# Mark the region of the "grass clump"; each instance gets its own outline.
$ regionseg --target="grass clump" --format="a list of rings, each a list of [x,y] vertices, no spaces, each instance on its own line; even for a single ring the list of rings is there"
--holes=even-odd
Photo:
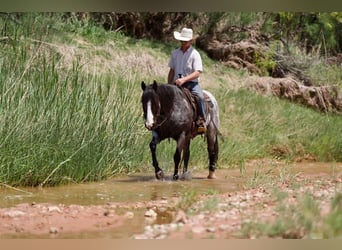
[[[253,237],[260,238],[264,236],[275,238],[285,238],[289,239],[306,238],[318,239],[327,238],[338,238],[342,236],[341,219],[341,194],[336,192],[331,202],[331,209],[327,215],[322,215],[320,209],[319,203],[315,199],[310,193],[305,193],[298,198],[296,203],[290,203],[286,202],[287,194],[283,192],[277,192],[277,215],[274,221],[266,223],[264,222],[247,222],[242,224],[241,232],[244,237]]]
[[[185,191],[180,194],[180,199],[178,205],[179,208],[185,211],[189,210],[193,204],[197,202],[199,198],[199,196],[196,190],[191,190]]]

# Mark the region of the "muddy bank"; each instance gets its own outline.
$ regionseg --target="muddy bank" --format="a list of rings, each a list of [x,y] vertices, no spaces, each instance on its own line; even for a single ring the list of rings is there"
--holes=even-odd
[[[11,234],[29,234],[56,235],[62,233],[73,233],[88,230],[92,231],[101,230],[106,230],[117,227],[122,226],[125,220],[125,215],[121,216],[116,213],[115,208],[109,205],[103,206],[89,206],[54,204],[49,204],[43,203],[37,204],[33,203],[29,204],[25,203],[13,207],[0,209],[0,218],[1,222],[0,231],[0,235]]]

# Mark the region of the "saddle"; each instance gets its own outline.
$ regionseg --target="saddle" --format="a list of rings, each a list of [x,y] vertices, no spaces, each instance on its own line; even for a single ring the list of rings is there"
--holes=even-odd
[[[192,94],[190,90],[187,88],[181,88],[185,94],[193,110],[193,129],[196,131],[195,125],[197,120],[198,120],[199,116],[198,108],[197,103],[198,103],[197,100],[198,96],[194,94]],[[205,112],[207,116],[212,106],[213,105],[209,96],[205,93],[204,94],[203,92],[204,96]],[[196,132],[193,133],[196,134]]]

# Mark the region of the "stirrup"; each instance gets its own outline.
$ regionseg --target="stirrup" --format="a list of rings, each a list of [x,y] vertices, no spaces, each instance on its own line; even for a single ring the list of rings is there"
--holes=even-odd
[[[205,120],[201,117],[200,116],[196,122],[197,128],[197,132],[198,134],[202,134],[206,132]]]
[[[197,132],[198,134],[202,134],[206,132],[206,127],[205,126],[201,126],[197,128]]]

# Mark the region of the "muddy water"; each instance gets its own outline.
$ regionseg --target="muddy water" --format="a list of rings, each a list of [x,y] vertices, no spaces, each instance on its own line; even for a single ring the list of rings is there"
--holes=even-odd
[[[172,181],[170,172],[165,181],[156,181],[154,177],[153,172],[144,174],[135,174],[128,176],[120,177],[103,182],[80,184],[72,184],[59,187],[49,188],[20,188],[17,190],[7,187],[0,187],[0,207],[10,207],[22,203],[42,203],[90,205],[102,205],[113,202],[132,202],[158,200],[176,196],[181,196],[184,191],[195,190],[197,194],[213,193],[211,192],[221,193],[238,191],[245,187],[247,181],[251,179],[250,176],[263,175],[264,173],[277,175],[282,174],[297,174],[299,173],[310,176],[328,176],[341,175],[342,171],[342,163],[301,163],[288,165],[265,161],[255,161],[245,165],[246,172],[241,173],[239,168],[231,169],[221,169],[217,171],[217,180],[206,180],[207,170],[193,170],[191,181]],[[135,234],[141,233],[146,223],[144,216],[146,209],[138,209],[134,211],[134,219],[118,229],[102,232],[82,232],[75,234],[64,234],[57,237],[65,238],[128,238]],[[38,237],[31,235],[20,235],[21,238],[33,238]],[[156,221],[153,223],[169,223],[168,219],[165,221]],[[42,238],[51,236],[47,235]]]
[[[10,207],[20,203],[50,203],[61,204],[98,205],[105,204],[109,202],[131,202],[157,200],[179,195],[188,190],[196,190],[199,194],[209,192],[213,190],[217,192],[227,192],[241,189],[243,182],[241,177],[238,171],[221,170],[217,171],[218,179],[214,181],[206,179],[207,171],[192,172],[192,181],[172,181],[170,175],[163,181],[156,181],[152,173],[144,174],[137,174],[129,176],[120,177],[103,182],[80,184],[72,184],[59,187],[31,188],[19,188],[16,190],[3,186],[0,190],[0,207]]]
[[[18,191],[8,187],[0,187],[0,207],[11,207],[23,203],[39,203],[90,205],[102,205],[113,202],[134,202],[166,199],[172,197],[177,197],[190,190],[195,190],[197,194],[214,193],[212,192],[220,193],[239,190],[242,188],[243,180],[238,170],[231,171],[227,170],[216,171],[218,179],[214,180],[209,180],[206,178],[208,171],[192,171],[192,181],[171,181],[171,173],[162,181],[156,181],[153,173],[139,174],[115,178],[107,181],[94,183],[65,185],[60,187],[28,188],[18,188]],[[59,238],[130,238],[134,234],[138,234],[142,232],[145,226],[152,223],[146,221],[145,215],[146,208],[134,209],[134,219],[129,220],[125,225],[118,228],[104,231],[92,232],[66,233],[53,236]],[[5,238],[50,238],[51,235],[16,234],[18,235],[9,235]],[[171,223],[172,218],[166,218],[158,215],[153,224],[160,224]],[[126,211],[119,208],[116,212],[123,215]]]

